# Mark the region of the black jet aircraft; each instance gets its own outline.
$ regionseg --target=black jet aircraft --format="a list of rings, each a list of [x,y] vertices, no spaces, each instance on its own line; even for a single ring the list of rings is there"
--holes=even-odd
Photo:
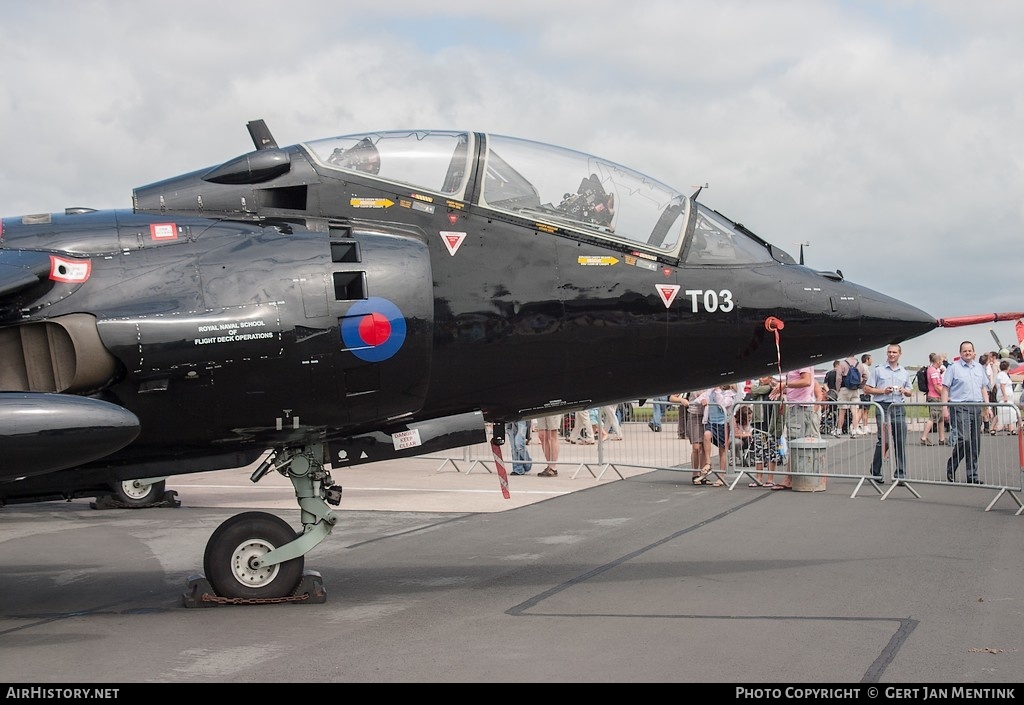
[[[247,125],[256,149],[224,163],[135,189],[130,210],[72,208],[56,213],[2,218],[0,235],[0,502],[82,497],[142,477],[141,493],[172,475],[246,466],[271,450],[252,480],[276,470],[291,479],[301,511],[301,530],[268,513],[246,512],[226,521],[211,536],[204,555],[205,574],[218,595],[230,598],[280,598],[297,589],[307,553],[330,534],[341,495],[330,469],[459,447],[485,440],[485,425],[708,386],[809,365],[923,334],[938,325],[936,318],[913,306],[845,280],[841,272],[814,271],[728,217],[651,177],[595,156],[530,141],[468,131],[414,130],[373,132],[279,147],[262,120]]]

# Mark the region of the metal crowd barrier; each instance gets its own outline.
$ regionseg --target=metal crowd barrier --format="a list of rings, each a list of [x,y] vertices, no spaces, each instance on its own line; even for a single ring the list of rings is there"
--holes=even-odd
[[[1024,429],[1020,411],[1015,404],[968,404],[960,406],[992,407],[994,417],[1000,407],[1013,421],[995,435],[981,431],[978,438],[978,484],[968,484],[966,458],[960,461],[954,482],[947,481],[947,462],[956,447],[937,445],[938,432],[934,426],[929,437],[936,445],[922,445],[920,440],[932,408],[944,406],[939,402],[908,401],[904,406],[906,421],[904,478],[896,478],[896,454],[887,433],[883,443],[883,485],[872,480],[871,467],[878,438],[878,420],[883,418],[883,407],[879,403],[826,401],[813,403],[822,443],[801,443],[815,438],[788,438],[789,449],[785,461],[777,464],[775,476],[814,479],[842,478],[856,481],[850,498],[856,497],[864,489],[873,489],[882,501],[898,490],[921,498],[922,487],[934,484],[996,493],[984,510],[989,511],[1002,496],[1008,496],[1018,505],[1017,516],[1024,512]],[[585,472],[598,481],[610,470],[623,479],[618,467],[698,472],[691,464],[692,439],[682,438],[684,426],[678,422],[679,412],[686,413],[677,403],[659,402],[664,408],[660,433],[650,429],[647,418],[621,421],[622,440],[603,439],[600,435],[589,443],[569,443],[569,436],[575,412],[563,419],[558,461],[547,463],[535,432],[528,446],[535,472],[550,464],[560,469],[573,468],[572,479]],[[731,415],[726,468],[723,474],[714,446],[711,450],[712,475],[723,480],[730,491],[748,477],[752,482],[757,475],[752,449],[736,436],[735,414]],[[442,461],[438,471],[448,467],[468,474],[479,467],[493,473],[494,459],[489,442],[461,448],[446,455],[421,456]],[[868,408],[867,435],[832,434],[842,407],[859,406]],[[732,411],[741,405],[774,407],[777,412],[782,402],[738,401]],[[505,467],[511,471],[511,442],[507,439],[502,451]],[[807,459],[807,453],[824,455],[820,463],[793,462]],[[943,430],[947,441],[956,437],[951,414],[949,431]],[[966,438],[961,449],[969,453],[974,450],[971,440]]]
[[[990,434],[980,428],[976,447],[970,439],[965,439],[960,451],[967,453],[977,450],[978,485],[967,483],[967,457],[961,458],[952,483],[947,478],[947,462],[957,447],[949,443],[957,438],[952,412],[948,431],[942,423],[947,445],[938,445],[939,430],[934,425],[928,438],[936,445],[922,445],[921,439],[932,409],[942,410],[942,402],[907,402],[903,405],[906,427],[904,477],[896,477],[897,457],[888,429],[892,425],[883,422],[884,437],[879,439],[878,420],[883,418],[883,406],[875,402],[842,403],[835,401],[815,403],[820,419],[820,438],[828,445],[824,448],[826,476],[857,480],[850,498],[855,497],[865,486],[874,489],[883,500],[899,489],[921,498],[916,488],[928,484],[988,490],[997,492],[985,509],[989,511],[1002,496],[1009,496],[1018,507],[1018,516],[1024,511],[1021,495],[1024,478],[1024,441],[1020,411],[1015,404],[965,404],[949,406],[993,408],[993,417],[999,408],[1005,409],[1012,421],[1009,428]],[[841,406],[848,406],[844,421],[850,417],[850,405],[869,408],[867,435],[832,434]],[[873,457],[879,444],[882,451],[882,484],[873,480],[871,470]],[[754,478],[756,470],[746,467],[736,467],[741,476],[731,484],[731,490],[743,476]],[[801,476],[815,473],[794,471],[791,464],[775,474]]]

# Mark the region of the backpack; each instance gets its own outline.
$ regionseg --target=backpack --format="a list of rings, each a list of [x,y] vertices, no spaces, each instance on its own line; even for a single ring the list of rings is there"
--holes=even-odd
[[[916,379],[919,392],[927,395],[928,391],[928,372],[929,366],[923,366],[916,372]]]
[[[859,389],[862,383],[861,375],[858,364],[848,364],[848,373],[843,377],[842,386],[851,389]]]

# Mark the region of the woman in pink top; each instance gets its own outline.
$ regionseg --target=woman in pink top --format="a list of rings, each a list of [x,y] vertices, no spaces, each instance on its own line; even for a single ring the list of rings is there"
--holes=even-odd
[[[792,439],[813,437],[820,438],[820,420],[815,406],[814,383],[814,374],[812,366],[788,372],[784,381],[771,393],[770,398],[778,398],[780,391],[785,401],[787,438]],[[791,476],[787,475],[782,481],[774,485],[773,490],[791,489]]]
[[[945,445],[945,426],[943,422],[941,402],[942,380],[942,371],[941,366],[942,356],[935,352],[929,354],[929,366],[926,374],[928,382],[926,393],[926,401],[932,405],[928,407],[929,415],[924,431],[920,440],[922,445],[930,446],[935,445],[930,439],[930,433],[933,426],[938,430],[938,445]]]

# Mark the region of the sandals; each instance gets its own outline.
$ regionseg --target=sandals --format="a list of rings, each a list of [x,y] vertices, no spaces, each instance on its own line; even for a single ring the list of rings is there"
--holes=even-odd
[[[692,485],[707,485],[711,484],[708,479],[708,475],[710,474],[712,469],[709,463],[703,466],[699,474],[700,475],[693,476],[692,481]]]
[[[724,481],[720,479],[716,479],[713,483],[709,483],[705,481],[704,485],[705,484],[714,487],[720,487],[725,485]]]
[[[930,440],[926,438],[922,438],[921,440],[920,438],[920,444],[924,446],[933,446],[936,444]]]
[[[549,467],[544,470],[538,473],[538,477],[555,477],[559,474],[556,469],[552,467]]]

